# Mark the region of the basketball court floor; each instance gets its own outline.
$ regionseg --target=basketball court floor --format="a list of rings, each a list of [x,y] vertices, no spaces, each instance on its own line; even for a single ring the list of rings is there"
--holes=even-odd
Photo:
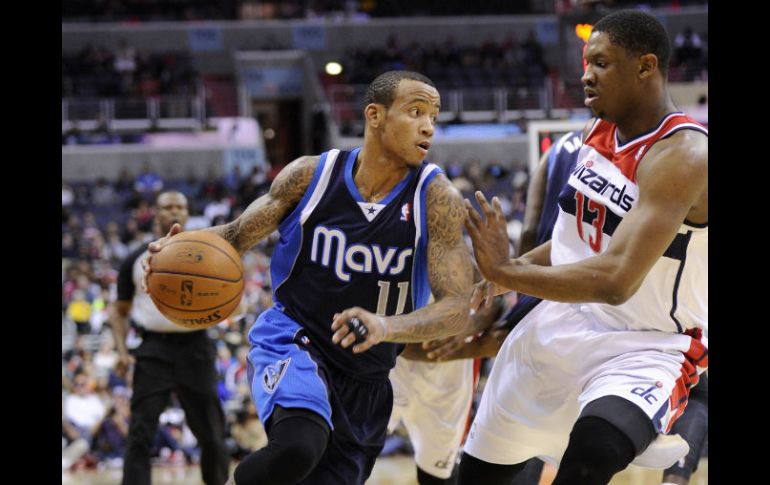
[[[372,475],[365,485],[417,485],[416,474],[414,464],[410,456],[390,456],[381,458],[376,462]],[[153,466],[153,485],[192,485],[201,484],[199,471],[197,466]],[[119,485],[122,472],[120,468],[115,469],[91,470],[72,472],[63,472],[62,477],[62,485]],[[659,485],[661,481],[661,471],[644,469],[632,466],[612,478],[610,485]],[[702,459],[696,473],[691,477],[690,485],[708,485],[708,459]],[[553,478],[553,470],[547,467],[539,485],[550,485]]]

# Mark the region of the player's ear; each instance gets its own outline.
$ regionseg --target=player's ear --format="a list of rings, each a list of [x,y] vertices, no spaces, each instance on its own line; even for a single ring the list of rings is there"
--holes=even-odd
[[[658,71],[658,57],[654,54],[653,53],[642,55],[639,59],[639,75],[640,79],[646,79]]]
[[[382,123],[384,119],[384,106],[378,103],[369,103],[364,109],[364,116],[366,121],[370,126],[374,128],[378,128]]]

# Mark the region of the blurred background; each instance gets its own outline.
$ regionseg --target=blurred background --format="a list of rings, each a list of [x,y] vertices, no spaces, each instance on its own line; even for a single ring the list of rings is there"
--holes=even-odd
[[[703,0],[633,1],[529,0],[445,1],[409,0],[62,0],[62,419],[84,419],[96,427],[86,450],[73,450],[63,431],[63,483],[116,483],[120,476],[131,375],[126,382],[113,373],[116,356],[105,308],[116,297],[117,264],[144,241],[153,240],[153,200],[158,191],[174,188],[187,195],[190,206],[189,230],[230,221],[265,191],[281,168],[300,155],[359,146],[363,139],[363,94],[368,83],[385,70],[404,69],[422,72],[435,82],[442,97],[442,109],[428,160],[440,165],[467,198],[476,189],[501,197],[513,245],[519,236],[530,169],[559,134],[582,127],[590,113],[583,106],[581,50],[591,24],[615,8],[639,8],[651,12],[668,28],[673,48],[669,82],[675,105],[702,123],[708,125],[708,2]],[[260,312],[271,304],[269,264],[274,242],[274,237],[256,246],[244,257],[246,313],[207,330],[219,349],[220,397],[229,420],[228,440],[234,460],[263,444],[246,377],[246,334]],[[160,467],[194,467],[200,455],[180,408],[174,404],[163,415],[155,462]],[[386,476],[414,476],[413,464],[407,459],[382,475],[379,463],[370,483],[413,483]],[[87,411],[66,404],[70,396],[95,395],[101,405]],[[409,457],[409,444],[395,435],[383,453]],[[173,475],[166,483],[194,483],[199,475]],[[656,483],[655,479],[635,475],[620,483]],[[701,470],[691,483],[707,483]]]

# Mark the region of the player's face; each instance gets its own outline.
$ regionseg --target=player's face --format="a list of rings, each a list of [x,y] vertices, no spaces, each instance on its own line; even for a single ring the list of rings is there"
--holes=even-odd
[[[404,79],[399,84],[396,90],[396,95],[391,105],[386,111],[386,120],[384,124],[382,138],[385,148],[397,157],[412,166],[419,165],[426,157],[433,137],[436,120],[440,109],[440,95],[435,88],[427,84],[414,80]]]
[[[156,218],[159,224],[161,231],[164,235],[168,232],[173,224],[178,222],[184,227],[188,218],[188,210],[186,197],[180,193],[164,193],[159,196],[157,203]]]
[[[611,43],[609,35],[602,32],[594,32],[590,36],[584,51],[584,57],[586,61],[586,70],[581,79],[584,85],[585,99],[584,104],[591,109],[594,115],[600,118],[614,121],[627,110],[628,106],[633,104],[637,98],[636,90],[639,59],[629,53],[623,48]]]

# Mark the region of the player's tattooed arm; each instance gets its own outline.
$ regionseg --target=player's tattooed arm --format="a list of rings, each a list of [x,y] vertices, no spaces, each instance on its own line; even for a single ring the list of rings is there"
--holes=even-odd
[[[469,302],[473,281],[473,267],[469,252],[463,238],[462,230],[465,213],[461,195],[444,175],[440,173],[427,188],[426,204],[428,235],[428,275],[434,302],[412,313],[386,318],[388,331],[385,340],[393,342],[416,342],[455,335],[463,331],[469,324]]]
[[[319,160],[319,156],[303,156],[288,164],[276,177],[272,183],[269,192],[251,203],[239,217],[230,223],[213,227],[208,229],[220,235],[232,245],[241,255],[255,244],[275,231],[286,216],[294,209],[301,199],[310,183]]]
[[[345,348],[352,346],[353,353],[360,353],[383,341],[408,343],[458,335],[469,325],[470,299],[473,277],[473,268],[469,252],[463,238],[462,230],[465,212],[460,194],[444,175],[437,175],[427,188],[428,268],[429,281],[435,301],[412,313],[387,317],[376,315],[360,307],[349,308],[334,316],[332,326],[332,341]],[[356,344],[355,334],[351,332],[348,323],[355,316],[367,329],[364,340]]]

